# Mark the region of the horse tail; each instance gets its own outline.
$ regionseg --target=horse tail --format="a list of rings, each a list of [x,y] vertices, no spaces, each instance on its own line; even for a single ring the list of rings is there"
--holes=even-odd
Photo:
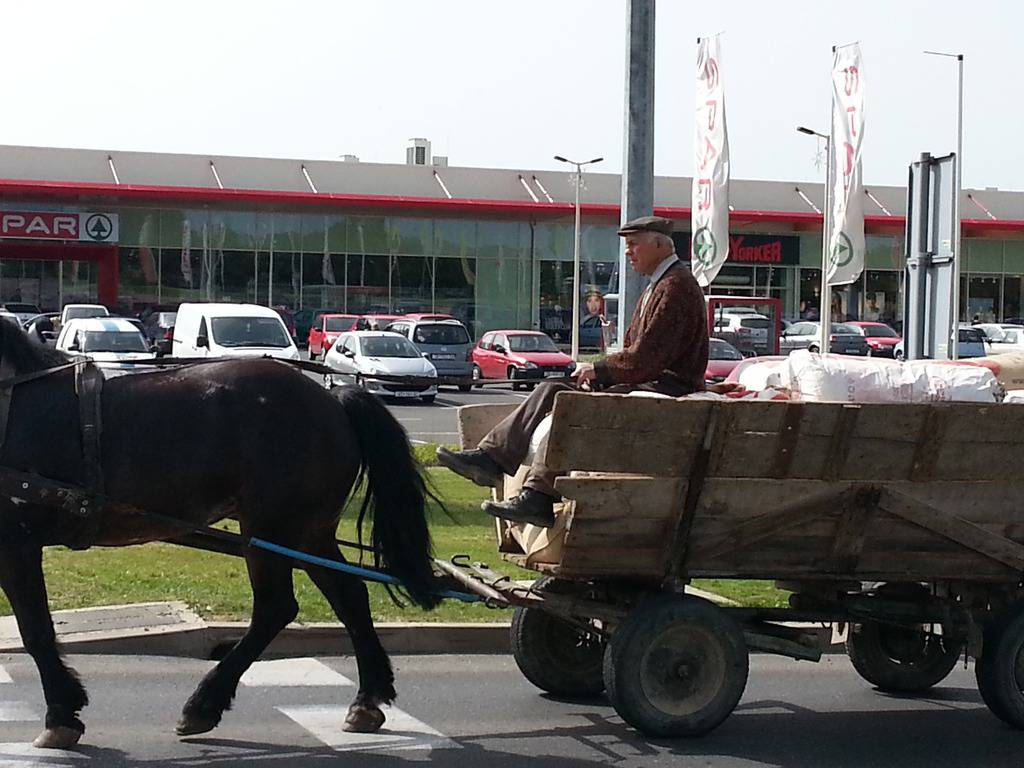
[[[376,395],[355,387],[342,387],[336,394],[355,433],[360,452],[360,475],[365,477],[366,491],[358,522],[360,533],[364,519],[369,512],[373,521],[371,536],[375,565],[393,574],[401,581],[400,591],[422,608],[434,608],[439,602],[432,566],[432,542],[426,518],[426,499],[434,497],[413,454],[405,431]]]

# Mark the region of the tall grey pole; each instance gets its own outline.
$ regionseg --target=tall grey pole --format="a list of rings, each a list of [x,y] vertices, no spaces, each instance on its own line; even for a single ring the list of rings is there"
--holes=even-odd
[[[573,275],[572,286],[573,292],[572,311],[571,356],[574,361],[578,361],[579,353],[580,327],[580,290],[579,286],[580,274],[581,217],[580,204],[581,168],[577,163],[575,185],[575,219],[574,242]]]
[[[824,204],[822,238],[822,261],[819,317],[821,330],[820,349],[821,354],[826,354],[830,351],[829,346],[831,318],[831,292],[828,280],[829,248],[829,229],[831,216],[832,198],[832,165],[831,152],[832,142],[829,137],[824,137],[826,152],[826,174]]]
[[[653,170],[654,146],[655,25],[655,0],[628,0],[627,16],[624,143],[622,180],[621,217],[622,222],[653,213],[654,201],[654,179]],[[623,243],[620,249],[618,270],[619,276],[619,310],[617,328],[617,347],[623,347],[625,332],[637,301],[642,291],[641,276],[633,272],[626,257]]]
[[[928,55],[933,55],[956,59],[958,63],[957,147],[954,167],[955,187],[954,212],[955,231],[953,235],[953,284],[951,294],[952,308],[949,334],[948,355],[951,360],[958,360],[958,349],[960,310],[960,276],[962,265],[961,240],[962,145],[963,129],[963,54],[955,54],[933,51],[923,51]]]
[[[958,53],[958,99],[957,122],[957,152],[954,168],[956,177],[954,207],[954,243],[952,301],[952,327],[950,335],[949,356],[951,360],[958,360],[959,325],[960,317],[960,275],[962,266],[961,235],[962,151],[963,126],[963,55]]]

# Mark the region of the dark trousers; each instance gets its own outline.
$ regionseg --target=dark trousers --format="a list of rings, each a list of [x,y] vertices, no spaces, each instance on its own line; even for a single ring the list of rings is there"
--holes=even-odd
[[[478,444],[508,475],[515,475],[528,453],[532,435],[543,419],[552,411],[556,394],[566,391],[582,391],[576,386],[560,382],[542,382],[520,406],[491,430]],[[568,468],[548,467],[546,463],[546,439],[536,452],[524,486],[555,497],[559,496],[554,487],[555,477],[567,474]],[[618,385],[602,391],[622,394],[638,390],[656,391],[672,396],[680,396],[695,391],[676,380],[636,385]]]

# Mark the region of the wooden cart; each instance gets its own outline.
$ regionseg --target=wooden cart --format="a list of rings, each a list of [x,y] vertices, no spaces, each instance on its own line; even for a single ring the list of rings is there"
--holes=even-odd
[[[847,631],[846,649],[861,677],[883,691],[920,692],[942,681],[960,659],[973,658],[980,693],[993,714],[1017,728],[1024,728],[1024,607],[1020,580],[1024,569],[1024,482],[1019,475],[1019,453],[1024,447],[1024,407],[967,404],[889,405],[676,400],[568,393],[558,395],[547,450],[548,464],[578,470],[556,482],[567,500],[559,555],[544,564],[519,551],[505,524],[499,525],[499,545],[506,557],[543,575],[531,590],[518,589],[484,566],[462,569],[461,581],[493,601],[516,604],[511,643],[519,666],[530,681],[551,693],[577,695],[606,691],[617,712],[631,725],[652,736],[691,736],[709,732],[731,713],[744,691],[751,649],[818,661],[834,626]],[[691,578],[770,579],[792,593],[785,609],[722,607],[683,591]],[[464,442],[472,444],[507,411],[500,406],[470,406],[460,413]]]

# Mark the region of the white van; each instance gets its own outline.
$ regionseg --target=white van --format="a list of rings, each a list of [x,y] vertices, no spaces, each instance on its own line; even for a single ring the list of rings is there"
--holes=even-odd
[[[109,310],[105,306],[97,304],[66,304],[62,309],[60,320],[60,325],[62,326],[72,319],[77,319],[97,317],[106,317],[110,315]]]
[[[183,303],[178,308],[174,329],[171,355],[177,357],[270,357],[299,360],[299,353],[279,314],[268,307],[252,304],[208,303]]]

